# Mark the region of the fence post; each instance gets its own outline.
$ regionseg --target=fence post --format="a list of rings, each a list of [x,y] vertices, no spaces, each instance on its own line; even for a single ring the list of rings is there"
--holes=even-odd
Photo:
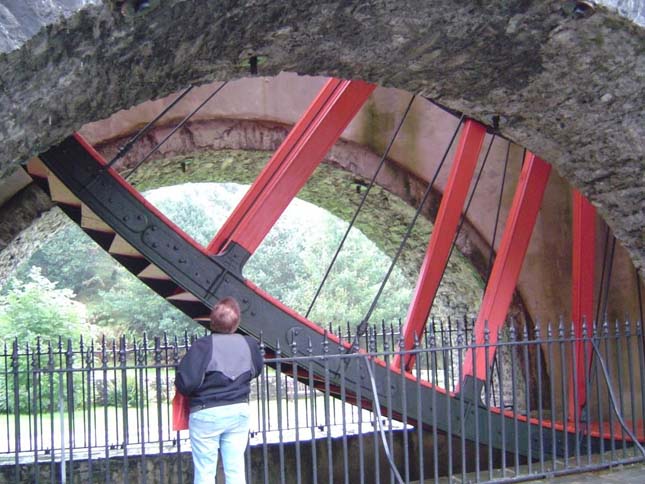
[[[70,474],[70,481],[74,481],[73,472],[73,455],[75,444],[75,427],[76,425],[73,411],[75,406],[74,397],[74,381],[73,383],[74,373],[73,369],[74,361],[74,351],[71,337],[67,341],[67,348],[65,356],[66,389],[67,393],[67,415],[68,439],[70,462],[69,470]]]
[[[60,431],[61,447],[60,472],[61,484],[65,484],[66,480],[65,461],[66,452],[65,441],[64,411],[63,392],[63,372],[62,368],[59,372],[59,390],[58,394]]]
[[[19,472],[19,454],[21,447],[20,418],[19,379],[19,366],[18,343],[17,338],[14,338],[12,349],[12,354],[11,359],[13,378],[14,402],[14,407],[15,439],[15,476],[16,482],[18,482]]]

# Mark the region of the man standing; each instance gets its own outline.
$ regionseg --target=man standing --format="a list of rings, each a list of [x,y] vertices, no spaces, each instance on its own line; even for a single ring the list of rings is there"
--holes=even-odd
[[[261,373],[263,362],[258,343],[253,338],[235,333],[240,323],[240,309],[236,300],[226,296],[213,307],[210,316],[210,328],[213,333],[195,341],[178,365],[175,383],[178,390],[189,397],[190,403],[189,429],[196,484],[214,484],[219,450],[221,451],[226,482],[236,484],[245,482],[244,453],[248,443],[250,382]]]

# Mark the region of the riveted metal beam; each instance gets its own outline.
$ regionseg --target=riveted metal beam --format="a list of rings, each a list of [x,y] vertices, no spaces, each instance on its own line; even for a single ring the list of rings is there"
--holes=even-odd
[[[325,348],[329,356],[346,356],[351,343],[341,341],[285,306],[242,277],[241,269],[249,252],[234,242],[221,254],[213,256],[187,236],[110,168],[106,169],[104,160],[80,136],[74,135],[41,155],[48,168],[91,210],[158,270],[163,271],[178,288],[195,296],[188,306],[194,311],[195,303],[202,303],[205,312],[223,297],[232,296],[239,301],[243,315],[240,330],[263,341],[269,351],[280,348],[283,356],[308,355],[308,348]],[[516,452],[521,455],[531,455],[531,446],[554,437],[559,442],[576,437],[567,432],[549,429],[527,419],[520,427],[501,423],[512,418],[504,413],[490,412],[487,419],[477,418],[477,412],[484,411],[477,405],[464,405],[464,400],[417,378],[409,372],[394,373],[382,360],[367,357],[353,358],[349,364],[315,361],[309,364],[306,371],[329,376],[331,385],[346,388],[348,402],[360,398],[362,408],[371,408],[378,398],[383,410],[389,410],[394,417],[407,415],[407,423],[431,426],[475,442],[486,442],[493,447],[502,448],[513,439],[519,443]],[[416,401],[423,402],[422,420],[417,422],[409,416],[420,415]],[[376,394],[372,393],[373,385],[366,365],[370,365],[375,382]],[[419,391],[419,399],[405,398]],[[589,441],[595,449],[599,442],[594,438]],[[469,425],[458,424],[461,419]],[[562,444],[555,447],[561,452]],[[580,444],[583,450],[586,440]]]

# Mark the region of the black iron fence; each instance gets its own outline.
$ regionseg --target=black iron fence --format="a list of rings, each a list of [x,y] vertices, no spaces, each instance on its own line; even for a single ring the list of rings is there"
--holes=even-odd
[[[565,324],[547,325],[530,332],[523,326],[509,324],[492,345],[488,333],[484,345],[473,346],[468,322],[461,320],[453,325],[432,323],[412,351],[403,352],[398,325],[371,326],[358,340],[349,328],[332,328],[322,348],[266,342],[265,370],[253,384],[251,403],[253,416],[247,462],[248,482],[401,482],[457,480],[464,482],[513,481],[595,469],[644,460],[645,362],[641,323],[606,323],[583,329],[579,338]],[[129,341],[123,338],[117,340],[36,342],[32,345],[6,341],[0,355],[0,482],[192,482],[188,431],[173,432],[171,426],[174,368],[191,343],[191,339],[166,336]],[[486,380],[465,390],[463,368],[467,348],[495,357],[492,367],[486,370]],[[413,354],[416,366],[409,372],[391,367],[395,358]],[[331,345],[338,345],[343,351],[329,352]],[[358,341],[360,352],[347,348]]]

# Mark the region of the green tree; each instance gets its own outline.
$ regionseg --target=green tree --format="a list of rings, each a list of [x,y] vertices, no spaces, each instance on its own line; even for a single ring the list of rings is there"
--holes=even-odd
[[[45,411],[49,411],[57,398],[59,381],[58,375],[51,373],[33,373],[26,371],[30,364],[29,348],[33,349],[38,339],[55,343],[60,337],[76,340],[82,335],[90,335],[90,329],[85,320],[85,306],[74,300],[73,290],[66,288],[58,288],[56,283],[51,281],[42,275],[40,267],[32,266],[27,274],[26,280],[13,279],[9,284],[6,294],[0,297],[0,339],[4,344],[6,350],[12,355],[15,350],[17,367],[12,366],[13,361],[4,360],[0,362],[0,372],[9,377],[0,379],[0,412],[14,412],[18,409],[26,409],[31,403],[30,392],[34,385],[32,379],[39,378],[44,382],[45,388],[51,388],[55,399],[51,400],[49,392],[41,396],[39,403]],[[82,375],[67,375],[71,382],[81,381]],[[54,359],[54,367],[60,366],[59,360]]]
[[[17,338],[21,344],[28,342],[33,343],[38,337],[45,338],[53,338],[63,335],[67,337],[77,338],[82,334],[90,334],[90,329],[85,320],[85,306],[74,300],[74,292],[68,288],[57,288],[57,284],[51,281],[42,275],[40,267],[35,266],[30,268],[27,279],[23,280],[14,279],[9,285],[8,293],[0,298],[0,339],[7,341]]]
[[[88,308],[92,319],[103,331],[115,335],[126,334],[139,336],[144,333],[153,336],[166,332],[170,334],[179,334],[184,332],[195,333],[203,331],[202,327],[166,301],[131,274],[123,271],[112,286],[108,290],[99,291],[95,300]]]
[[[356,326],[366,315],[380,287],[391,262],[377,247],[357,230],[353,229],[348,236],[338,257],[314,305],[310,318],[320,324],[344,324],[348,322]],[[312,299],[346,230],[347,225],[337,220],[328,220],[324,227],[323,235],[307,246],[307,251],[302,255],[307,267],[306,272],[314,282],[307,288],[308,292],[305,296],[308,305]],[[390,322],[396,322],[405,315],[411,294],[411,282],[406,279],[402,272],[395,267],[387,282],[370,319],[371,323],[378,323],[383,320]]]
[[[41,248],[33,253],[29,261],[17,271],[16,278],[25,280],[29,279],[29,272],[34,265],[40,267],[43,275],[49,280],[56,283],[59,288],[69,288],[77,295],[76,299],[84,302],[91,301],[100,290],[110,286],[116,276],[116,264],[105,252],[101,247],[92,240],[77,226],[71,222],[53,234]]]
[[[198,243],[204,246],[208,244],[234,208],[246,189],[244,186],[230,183],[219,184],[213,183],[190,183],[179,186],[167,187],[149,191],[145,193],[146,199],[152,203],[167,217]]]
[[[305,239],[292,231],[290,227],[280,226],[278,225],[270,232],[262,245],[245,266],[244,275],[255,284],[285,304],[295,309],[302,307],[304,294],[311,284],[302,255],[305,251],[306,243]]]

